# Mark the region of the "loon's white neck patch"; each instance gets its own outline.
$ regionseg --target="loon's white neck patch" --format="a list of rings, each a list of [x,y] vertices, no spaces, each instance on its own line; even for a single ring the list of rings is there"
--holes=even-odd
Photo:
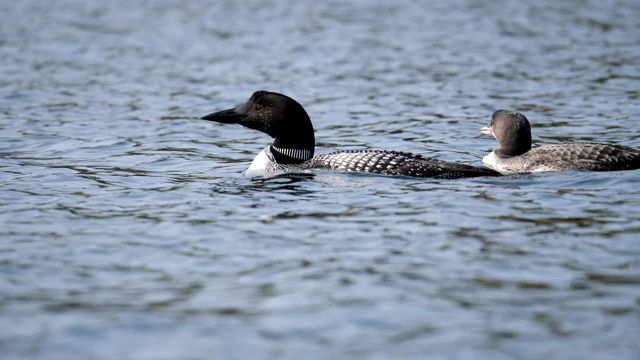
[[[496,151],[493,151],[487,155],[483,157],[482,162],[485,164],[490,168],[497,170],[499,167],[498,163],[499,159],[499,158],[495,152]]]
[[[256,156],[249,167],[245,172],[245,175],[249,177],[254,177],[264,175],[269,169],[273,167],[274,161],[268,146]]]
[[[311,152],[310,150],[302,149],[297,149],[281,148],[273,146],[271,146],[273,150],[274,150],[281,154],[289,157],[292,158],[300,160],[305,161],[311,158]]]
[[[272,152],[272,146],[267,146],[256,156],[249,167],[245,172],[245,176],[250,177],[275,176],[279,174],[286,173],[292,169],[296,169],[296,165],[283,165],[277,163]],[[308,151],[308,157],[311,157],[310,151],[306,150],[297,150],[300,151]]]

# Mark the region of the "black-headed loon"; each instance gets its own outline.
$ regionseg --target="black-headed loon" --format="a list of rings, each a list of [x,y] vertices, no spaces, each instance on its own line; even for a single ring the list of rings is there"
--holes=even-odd
[[[581,170],[592,171],[608,171],[631,170],[640,168],[640,151],[626,146],[589,143],[583,143],[548,145],[531,148],[531,129],[530,124],[524,115],[515,111],[499,110],[493,114],[489,125],[480,129],[483,134],[493,136],[498,142],[497,149],[484,157],[482,162],[487,166],[504,174],[552,171]]]
[[[273,143],[258,154],[245,174],[252,177],[311,169],[331,169],[389,175],[451,179],[484,176],[499,176],[500,174],[494,170],[433,159],[410,153],[385,150],[354,150],[339,152],[313,157],[315,144],[314,130],[310,119],[303,107],[295,100],[283,94],[264,91],[256,91],[247,102],[235,108],[216,112],[205,116],[200,119],[224,123],[236,123],[246,127],[264,132],[274,138]]]

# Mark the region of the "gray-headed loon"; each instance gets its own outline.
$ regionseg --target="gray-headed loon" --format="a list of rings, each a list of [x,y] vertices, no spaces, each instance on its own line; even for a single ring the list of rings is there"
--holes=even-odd
[[[236,123],[246,127],[264,132],[274,138],[274,142],[256,156],[246,173],[247,176],[258,176],[311,169],[330,169],[381,174],[450,179],[483,176],[499,176],[500,174],[494,170],[433,159],[410,153],[385,150],[354,150],[339,152],[313,157],[315,144],[314,130],[310,119],[303,107],[290,97],[278,93],[263,91],[256,91],[247,102],[235,108],[221,111],[206,115],[201,119],[224,123]]]
[[[484,157],[483,162],[487,166],[504,174],[552,171],[580,170],[595,171],[612,171],[640,169],[640,150],[623,146],[591,143],[546,145],[531,149],[531,127],[526,117],[522,114],[514,111],[498,110],[493,114],[489,125],[480,129],[483,134],[494,136],[498,143],[497,149]]]

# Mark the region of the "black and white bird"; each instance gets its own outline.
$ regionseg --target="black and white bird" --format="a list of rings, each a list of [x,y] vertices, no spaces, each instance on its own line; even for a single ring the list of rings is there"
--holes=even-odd
[[[234,108],[220,111],[205,116],[200,119],[224,123],[236,123],[265,133],[274,138],[273,143],[265,148],[256,156],[246,173],[247,176],[268,176],[274,174],[305,171],[311,169],[329,169],[390,175],[400,175],[417,177],[451,179],[484,176],[499,176],[500,174],[494,170],[438,160],[411,153],[386,150],[353,150],[337,152],[314,157],[315,143],[314,131],[310,118],[302,106],[297,101],[283,94],[265,91],[256,91],[247,102]]]

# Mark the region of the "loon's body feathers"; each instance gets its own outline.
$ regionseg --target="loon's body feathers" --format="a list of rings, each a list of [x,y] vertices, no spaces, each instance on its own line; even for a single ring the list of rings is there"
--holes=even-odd
[[[484,172],[480,169],[469,165],[453,163],[425,157],[421,155],[412,153],[388,150],[352,150],[348,151],[335,152],[318,156],[305,163],[310,167],[372,173],[388,175],[401,175],[417,177],[428,177],[454,179],[481,175],[495,175],[494,171]]]
[[[626,146],[594,143],[555,144],[531,148],[531,139],[530,124],[524,115],[513,111],[499,110],[493,114],[490,125],[479,130],[485,134],[494,136],[498,143],[498,148],[483,158],[483,162],[489,167],[504,174],[552,171],[582,170],[587,171],[615,171],[640,169],[640,151]]]
[[[640,153],[630,152],[628,147],[616,145],[589,143],[564,144],[546,145],[534,148],[523,154],[513,158],[502,158],[495,165],[498,170],[512,173],[573,170],[594,171],[610,171],[631,170],[640,168]]]
[[[389,175],[397,175],[451,179],[481,176],[500,176],[498,172],[490,169],[432,159],[416,154],[386,150],[356,150],[337,152],[314,157],[315,139],[312,123],[304,108],[294,100],[286,95],[264,91],[256,91],[246,103],[235,108],[216,112],[202,117],[202,119],[224,123],[237,123],[246,127],[264,132],[274,138],[273,144],[267,147],[255,158],[246,172],[248,176],[270,175],[285,172],[305,171],[312,169],[329,169]]]

